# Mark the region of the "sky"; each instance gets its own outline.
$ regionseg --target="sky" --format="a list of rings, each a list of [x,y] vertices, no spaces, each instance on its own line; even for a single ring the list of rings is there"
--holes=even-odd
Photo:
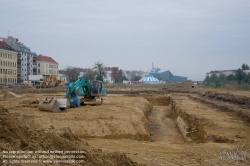
[[[0,0],[0,37],[12,36],[16,38],[38,54],[49,56],[59,63],[59,68],[63,69],[69,66],[85,68],[92,68],[95,62],[101,61],[106,67],[118,67],[124,70],[138,70],[149,71],[152,67],[152,63],[163,71],[170,70],[174,75],[185,76],[194,81],[204,80],[206,73],[212,70],[227,70],[240,68],[243,63],[250,65],[250,0],[187,0],[88,0],[22,0]]]

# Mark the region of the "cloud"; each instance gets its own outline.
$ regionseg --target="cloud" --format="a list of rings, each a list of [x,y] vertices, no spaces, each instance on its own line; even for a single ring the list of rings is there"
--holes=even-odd
[[[95,61],[101,60],[109,66],[117,66],[123,69],[137,69],[147,70],[151,68],[151,62],[154,61],[156,66],[162,68],[162,70],[169,70],[178,75],[188,76],[190,79],[200,80],[205,77],[205,73],[211,70],[222,69],[233,69],[237,68],[242,64],[250,61],[249,51],[250,37],[249,31],[250,27],[250,1],[246,0],[219,0],[202,1],[198,0],[182,0],[178,1],[174,0],[128,0],[124,1],[118,0],[77,0],[73,1],[61,0],[45,0],[41,1],[37,0],[28,0],[22,1],[16,0],[0,1],[0,21],[2,26],[0,30],[0,36],[5,37],[10,30],[10,35],[17,37],[34,51],[40,53],[53,57],[60,64],[59,68],[63,68],[69,65],[83,67],[92,67]]]

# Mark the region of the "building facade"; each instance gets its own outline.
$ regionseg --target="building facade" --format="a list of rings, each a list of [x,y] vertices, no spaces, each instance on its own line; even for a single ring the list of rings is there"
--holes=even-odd
[[[234,74],[238,71],[236,70],[214,70],[216,71],[211,71],[208,73],[206,73],[206,76],[211,77],[213,74],[219,77],[222,73],[223,74],[227,76],[231,74],[236,75]]]
[[[105,77],[103,81],[109,83],[114,83],[114,80],[112,78],[112,70],[116,68],[117,70],[120,68],[116,67],[104,67],[103,70],[106,74],[106,79]]]
[[[5,85],[12,84],[16,84],[17,82],[17,58],[18,54],[16,51],[3,41],[3,39],[0,39],[0,84]]]
[[[50,74],[57,76],[58,76],[58,66],[59,64],[52,58],[47,56],[39,55],[37,57],[37,75],[44,75],[46,79]]]
[[[17,65],[17,81],[19,82],[28,81],[28,76],[31,75],[36,75],[37,73],[36,60],[36,56],[37,56],[35,52],[31,52],[30,48],[24,45],[23,43],[19,42],[18,38],[14,38],[10,36],[7,37],[9,38],[3,38],[3,41],[6,43],[16,51],[18,52]]]
[[[178,83],[187,81],[188,77],[178,76],[173,75],[169,70],[162,72],[154,72],[149,74],[152,75],[158,79],[162,81],[165,81],[174,83]]]

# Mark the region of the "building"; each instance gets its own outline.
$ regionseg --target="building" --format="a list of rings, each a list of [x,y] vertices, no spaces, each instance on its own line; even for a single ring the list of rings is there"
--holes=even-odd
[[[58,80],[59,80],[66,83],[67,81],[68,83],[68,77],[64,74],[60,74],[59,72],[58,76]]]
[[[250,72],[250,70],[243,70],[243,72],[246,72],[244,73],[249,74]]]
[[[144,72],[140,70],[123,70],[123,74],[127,79],[131,81],[132,79],[133,81],[133,77],[138,76],[142,78],[143,77],[144,77],[149,74],[148,72]]]
[[[4,42],[2,38],[0,40],[0,84],[13,84],[17,83],[17,60],[18,54],[14,49]]]
[[[46,78],[51,74],[57,76],[58,76],[58,65],[59,65],[53,58],[46,56],[42,55],[38,55],[37,58],[37,75],[42,75]]]
[[[177,83],[188,81],[186,80],[189,78],[181,76],[176,76],[172,74],[168,69],[167,71],[161,72],[151,72],[150,75],[151,75],[158,79],[158,80]]]
[[[7,37],[9,38],[3,38],[4,42],[6,43],[16,51],[18,52],[17,65],[17,81],[20,82],[24,81],[28,81],[28,75],[36,75],[37,68],[36,67],[36,54],[35,52],[31,52],[30,48],[24,45],[23,43],[19,42],[18,38],[14,38],[10,36]]]
[[[145,77],[140,79],[139,82],[143,82],[145,84],[158,84],[161,82],[159,80],[151,75],[146,75]]]
[[[103,81],[109,83],[114,83],[114,80],[112,78],[112,71],[113,69],[117,69],[117,70],[120,68],[116,67],[104,67],[103,70],[106,74],[106,79],[105,77]]]
[[[79,71],[79,73],[80,73],[78,77],[79,78],[80,77],[84,77],[85,73],[86,75],[88,71],[92,70],[94,69],[89,68],[85,68]]]
[[[236,75],[234,74],[238,71],[236,70],[214,70],[216,71],[211,71],[208,73],[206,73],[206,76],[211,77],[211,75],[215,74],[215,75],[219,77],[222,73],[223,74],[227,76],[231,74]]]

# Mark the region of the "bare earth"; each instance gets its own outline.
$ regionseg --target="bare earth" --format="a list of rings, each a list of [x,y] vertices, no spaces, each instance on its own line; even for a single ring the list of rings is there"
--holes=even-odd
[[[63,98],[64,93],[57,94],[21,94],[22,98],[16,98],[10,95],[0,98],[0,105],[4,106],[20,123],[20,125],[25,126],[33,130],[39,130],[48,133],[60,134],[69,130],[80,139],[79,141],[86,142],[91,146],[97,149],[101,149],[104,153],[121,152],[125,153],[127,157],[138,163],[151,166],[178,165],[188,165],[192,166],[199,165],[236,165],[236,161],[232,159],[221,159],[220,152],[225,150],[232,151],[240,150],[250,152],[250,128],[249,123],[241,119],[231,112],[219,110],[201,102],[192,100],[187,94],[176,93],[172,94],[150,95],[111,95],[104,98],[104,102],[102,106],[88,105],[82,106],[78,108],[67,109],[61,113],[52,113],[39,111],[36,104],[31,101],[42,98],[45,96],[52,95],[58,98]],[[175,122],[175,117],[173,114],[170,98],[174,101],[178,109],[190,115],[195,115],[203,127],[205,133],[203,141],[198,140],[186,142]],[[237,165],[250,165],[249,154],[247,154],[247,160],[239,161]],[[235,110],[241,107],[235,104]],[[247,96],[250,94],[245,95],[241,93],[240,95]]]

